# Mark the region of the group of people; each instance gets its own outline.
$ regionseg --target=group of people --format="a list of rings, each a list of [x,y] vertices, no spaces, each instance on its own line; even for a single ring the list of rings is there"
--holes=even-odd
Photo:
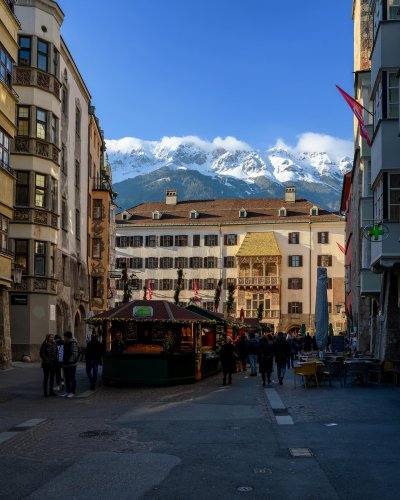
[[[66,331],[63,336],[50,334],[46,335],[45,339],[40,348],[40,356],[42,361],[43,377],[43,385],[44,397],[55,396],[60,396],[68,398],[74,397],[76,393],[76,369],[78,364],[79,354],[78,344],[77,340],[70,331]],[[86,372],[90,382],[90,389],[95,390],[98,373],[98,368],[102,361],[103,353],[103,344],[100,342],[97,334],[93,334],[85,349],[86,368]],[[55,392],[62,390],[66,391],[60,395]]]
[[[237,371],[247,372],[247,364],[250,364],[250,376],[257,376],[257,363],[259,373],[261,374],[263,386],[272,382],[273,363],[275,359],[279,384],[282,385],[286,370],[286,368],[293,368],[296,356],[299,351],[310,351],[314,348],[312,337],[308,334],[304,337],[298,336],[294,337],[289,335],[286,338],[284,333],[280,332],[275,336],[270,332],[266,330],[261,337],[253,332],[249,333],[249,338],[243,333],[234,342],[231,336],[227,336],[225,343],[220,347],[220,357],[223,373],[223,385],[232,384],[232,374]]]

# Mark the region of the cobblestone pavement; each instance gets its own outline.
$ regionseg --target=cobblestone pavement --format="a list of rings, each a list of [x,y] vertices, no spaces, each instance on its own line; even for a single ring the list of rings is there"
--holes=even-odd
[[[138,462],[134,472],[125,475],[130,498],[167,499],[171,500],[241,498],[246,494],[237,488],[249,486],[247,498],[274,498],[345,499],[394,498],[399,487],[395,466],[400,445],[400,388],[389,384],[342,388],[338,385],[294,389],[292,371],[288,371],[283,385],[274,384],[268,390],[262,387],[259,378],[240,373],[234,375],[232,386],[222,387],[219,374],[192,385],[152,388],[100,386],[94,391],[89,391],[83,364],[78,367],[78,397],[72,399],[58,398],[42,398],[41,393],[41,370],[38,364],[15,363],[13,369],[0,373],[0,474],[2,478],[2,498],[15,500],[37,494],[34,498],[53,498],[55,480],[64,485],[65,498],[92,498],[83,487],[74,497],[68,489],[71,474],[79,470],[108,470],[111,478],[121,473],[116,469],[119,459],[109,459],[125,454]],[[312,449],[313,458],[293,459],[288,452],[292,446]],[[101,494],[105,479],[97,477],[92,487],[93,498],[112,498]],[[283,405],[281,409],[272,409],[265,391],[272,391]],[[45,420],[24,430],[16,430],[16,426],[31,419]],[[293,425],[277,425],[279,415],[290,415]],[[149,463],[154,469],[154,478],[148,475]],[[175,463],[174,468],[167,468],[166,463]]]

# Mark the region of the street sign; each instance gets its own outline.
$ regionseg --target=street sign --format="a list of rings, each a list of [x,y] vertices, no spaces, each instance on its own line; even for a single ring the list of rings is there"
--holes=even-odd
[[[109,276],[111,280],[112,279],[121,279],[122,277],[122,273],[118,272],[110,272]]]

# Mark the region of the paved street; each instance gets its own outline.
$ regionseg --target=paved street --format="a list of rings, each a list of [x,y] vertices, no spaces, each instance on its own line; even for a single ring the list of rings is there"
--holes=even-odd
[[[200,499],[388,499],[397,498],[400,486],[398,467],[400,443],[400,388],[390,384],[343,388],[338,384],[305,390],[301,387],[294,389],[292,371],[287,372],[283,387],[276,384],[264,390],[258,377],[247,377],[240,373],[235,375],[232,386],[222,387],[219,375],[194,385],[163,388],[99,387],[95,392],[89,391],[83,364],[78,368],[78,398],[41,398],[41,365],[16,363],[13,369],[0,373],[0,453],[1,499],[8,499],[153,499],[183,500]],[[290,448],[310,449],[312,456],[291,457]]]

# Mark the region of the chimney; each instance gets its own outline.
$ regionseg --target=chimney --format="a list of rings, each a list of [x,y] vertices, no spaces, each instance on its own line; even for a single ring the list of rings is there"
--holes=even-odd
[[[175,189],[169,189],[167,190],[166,191],[166,204],[169,205],[177,205],[177,190]]]
[[[295,202],[296,200],[296,187],[294,186],[286,186],[285,191],[285,202]]]

